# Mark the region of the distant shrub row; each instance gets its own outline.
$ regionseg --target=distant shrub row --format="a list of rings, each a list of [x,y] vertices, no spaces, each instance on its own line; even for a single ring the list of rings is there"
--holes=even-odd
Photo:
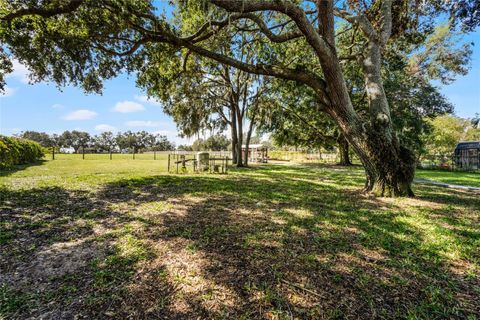
[[[40,159],[44,156],[44,152],[42,147],[36,142],[30,140],[11,137],[1,136],[0,134],[0,169],[5,169],[10,168],[15,165],[32,163]]]

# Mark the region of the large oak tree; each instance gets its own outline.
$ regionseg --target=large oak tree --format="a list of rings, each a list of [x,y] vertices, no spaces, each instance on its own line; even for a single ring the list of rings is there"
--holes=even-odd
[[[101,91],[102,80],[124,71],[142,73],[147,69],[163,64],[173,63],[172,56],[195,54],[250,73],[274,77],[309,87],[318,103],[335,122],[364,165],[367,179],[365,189],[379,195],[414,195],[411,189],[415,160],[412,152],[400,143],[392,122],[391,109],[385,92],[382,74],[383,51],[391,40],[400,37],[418,37],[436,22],[435,15],[445,10],[441,0],[433,0],[421,5],[417,1],[403,0],[351,0],[334,2],[329,0],[292,1],[284,0],[220,0],[178,1],[175,19],[168,19],[165,14],[159,14],[150,1],[118,0],[21,0],[13,2],[2,0],[0,4],[1,25],[0,39],[10,53],[29,67],[35,80],[52,79],[62,86],[68,82],[81,86],[88,91]],[[358,63],[361,67],[369,113],[365,117],[357,112],[352,103],[341,63],[345,59]],[[259,57],[255,62],[248,63],[239,59],[235,52],[221,52],[212,40],[226,33],[240,35],[256,43]],[[335,23],[339,19],[357,32],[351,44],[352,52],[349,56],[340,56],[335,36]],[[300,54],[292,60],[284,60],[282,53],[302,45],[305,55],[316,57],[315,68],[305,68]]]

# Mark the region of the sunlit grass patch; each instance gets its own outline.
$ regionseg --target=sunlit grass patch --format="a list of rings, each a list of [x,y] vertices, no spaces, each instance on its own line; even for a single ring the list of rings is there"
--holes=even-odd
[[[457,171],[435,170],[417,170],[416,175],[417,178],[429,179],[434,181],[452,184],[462,185],[474,187],[480,187],[480,172],[471,172]]]
[[[360,167],[260,165],[253,168],[233,169],[226,175],[192,174],[183,175],[163,174],[159,163],[124,161],[112,162],[104,161],[58,160],[0,176],[0,284],[3,290],[1,316],[8,318],[16,312],[21,318],[41,318],[47,312],[60,318],[64,310],[88,318],[221,318],[249,319],[258,317],[311,319],[330,318],[467,318],[480,313],[478,284],[480,259],[479,198],[475,194],[431,186],[415,185],[416,199],[375,198],[360,192],[363,185],[363,172]],[[83,263],[69,263],[61,276],[47,277],[45,269],[58,270],[58,261],[73,261],[81,258]],[[28,293],[39,291],[34,297]]]

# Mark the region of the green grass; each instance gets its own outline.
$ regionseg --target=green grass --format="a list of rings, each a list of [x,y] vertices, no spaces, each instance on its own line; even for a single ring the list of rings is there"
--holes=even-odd
[[[470,172],[454,171],[432,170],[417,170],[416,177],[419,178],[427,179],[444,183],[461,185],[475,187],[480,187],[480,172]]]
[[[28,187],[46,187],[50,186],[63,187],[70,189],[93,188],[97,188],[107,183],[118,180],[120,177],[125,179],[134,178],[140,176],[148,176],[167,172],[167,162],[160,160],[83,160],[76,155],[68,155],[72,157],[67,160],[44,161],[31,166],[25,166],[23,170],[13,171],[0,171],[0,186],[7,184],[13,187],[23,188]]]
[[[480,197],[476,193],[415,184],[416,199],[373,198],[360,193],[364,177],[360,167],[347,168],[321,165],[264,165],[247,169],[233,169],[226,175],[193,174],[183,175],[166,174],[166,162],[158,160],[76,160],[47,161],[0,174],[0,318],[146,318],[280,319],[361,318],[413,319],[476,318],[480,313],[480,238],[479,219]],[[439,178],[425,169],[417,175],[430,179]],[[462,174],[465,181],[476,175]]]

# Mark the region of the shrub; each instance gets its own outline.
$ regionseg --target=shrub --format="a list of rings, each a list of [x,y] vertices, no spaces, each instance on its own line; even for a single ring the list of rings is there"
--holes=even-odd
[[[12,137],[0,136],[0,169],[10,168],[15,165],[32,163],[40,159],[44,156],[44,152],[42,147],[36,142],[30,140],[17,138]]]

